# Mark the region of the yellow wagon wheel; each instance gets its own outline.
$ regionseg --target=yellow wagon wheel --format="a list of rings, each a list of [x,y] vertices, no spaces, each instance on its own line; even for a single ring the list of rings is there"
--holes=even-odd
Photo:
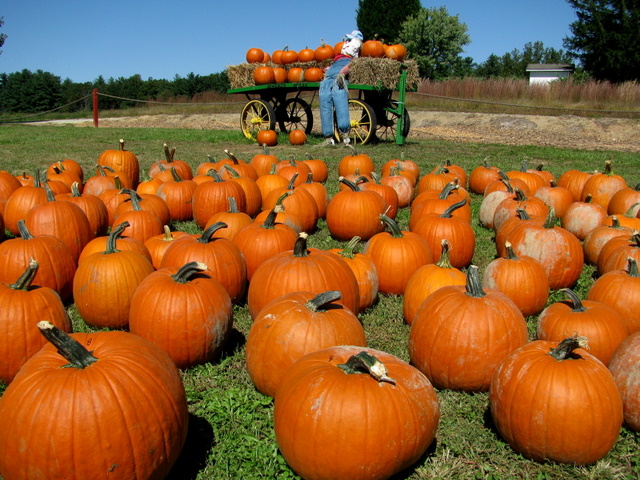
[[[350,130],[348,135],[351,139],[351,144],[365,144],[374,139],[376,130],[377,122],[375,113],[372,107],[362,100],[350,98],[349,102]],[[337,141],[341,141],[341,137],[336,126],[334,129],[334,135]]]
[[[275,130],[276,121],[274,109],[270,103],[261,99],[252,99],[242,109],[240,122],[242,132],[248,139],[255,140],[260,130]]]

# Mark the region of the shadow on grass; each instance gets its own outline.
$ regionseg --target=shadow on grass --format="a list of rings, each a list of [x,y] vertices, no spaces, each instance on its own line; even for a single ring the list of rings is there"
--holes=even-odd
[[[205,419],[190,413],[187,439],[181,453],[166,480],[195,480],[198,476],[199,471],[206,467],[211,449],[214,447],[215,442],[213,429],[210,423]]]

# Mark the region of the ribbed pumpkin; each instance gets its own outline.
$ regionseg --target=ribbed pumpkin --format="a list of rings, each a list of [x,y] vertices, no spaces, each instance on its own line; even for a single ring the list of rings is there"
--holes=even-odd
[[[106,150],[99,155],[97,163],[102,166],[107,166],[112,168],[117,171],[122,171],[127,175],[131,182],[131,188],[136,188],[139,183],[140,175],[140,170],[138,158],[134,153],[125,149],[124,139],[119,139],[119,150],[112,149]]]
[[[63,301],[69,300],[72,293],[72,284],[76,268],[76,264],[71,254],[63,242],[56,238],[48,235],[33,236],[25,225],[24,220],[19,220],[18,227],[20,236],[3,241],[0,245],[0,282],[11,284],[23,273],[25,266],[29,264],[31,259],[35,259],[39,265],[38,271],[33,281],[35,285],[52,288],[59,294]]]
[[[160,269],[146,277],[137,287],[131,299],[129,322],[130,331],[152,342],[168,354],[178,368],[183,369],[215,360],[220,354],[230,335],[233,321],[233,308],[230,297],[224,287],[215,279],[205,273],[208,265],[198,262],[190,262],[180,267],[170,267]]]
[[[510,354],[528,341],[527,324],[517,306],[505,295],[497,291],[482,291],[477,267],[473,265],[468,269],[466,286],[454,286],[442,287],[430,295],[422,304],[415,316],[411,328],[409,342],[409,353],[412,363],[428,377],[435,387],[466,391],[488,391],[491,378],[499,364]]]
[[[635,216],[640,210],[640,183],[632,187],[625,187],[614,194],[611,198],[607,208],[608,215],[617,214],[626,214],[631,208],[631,213]]]
[[[132,237],[127,237],[122,235],[128,224],[126,222],[111,229],[109,235],[94,238],[85,246],[80,255],[78,262],[78,264],[84,261],[89,256],[94,253],[100,253],[106,250],[110,235],[115,235],[116,249],[119,250],[131,250],[139,253],[146,257],[149,261],[152,261],[152,257],[150,252],[143,242]]]
[[[490,409],[493,421],[499,433],[512,448],[526,457],[541,462],[547,461],[583,465],[591,464],[603,458],[611,449],[619,436],[623,415],[621,398],[612,375],[602,363],[584,349],[587,344],[585,337],[571,337],[559,343],[539,340],[531,342],[519,349],[502,362],[492,379],[489,397]]]
[[[379,176],[373,171],[370,179],[365,176],[360,176],[356,181],[361,190],[373,191],[381,195],[385,203],[384,211],[387,216],[393,219],[395,219],[397,215],[399,207],[398,205],[399,201],[397,191],[390,186],[381,184]]]
[[[378,216],[383,214],[386,206],[383,197],[376,192],[364,190],[350,180],[340,177],[340,182],[348,186],[350,190],[336,193],[330,200],[327,210],[326,220],[329,231],[334,238],[341,241],[347,241],[356,236],[366,241],[377,233],[383,231],[384,227]]]
[[[70,193],[56,195],[56,200],[64,200],[73,203],[82,209],[88,220],[94,237],[106,235],[109,225],[109,218],[107,209],[103,202],[95,195],[84,194],[80,192],[78,184],[73,184]]]
[[[435,190],[425,190],[414,199],[411,205],[409,224],[410,230],[414,227],[419,219],[428,214],[435,214],[439,215],[452,205],[462,200],[467,197],[462,195],[457,191],[461,188],[454,182],[449,182],[441,191]],[[455,209],[451,214],[460,217],[471,223],[472,215],[470,203],[466,203],[461,207]]]
[[[116,245],[117,230],[109,234],[106,251],[92,254],[80,262],[73,280],[73,292],[75,304],[79,314],[88,325],[99,328],[105,327],[115,329],[127,328],[131,298],[139,283],[148,275],[154,271],[154,267],[149,259],[140,253],[126,250],[118,251]]]
[[[134,190],[128,190],[130,197],[130,201],[132,209],[118,215],[111,227],[114,228],[126,222],[128,225],[123,232],[123,235],[131,237],[136,239],[143,243],[151,237],[162,233],[164,224],[169,222],[164,222],[153,212],[142,208],[139,195]]]
[[[230,206],[228,212],[220,212],[213,214],[204,227],[205,230],[214,224],[220,222],[226,223],[227,227],[218,230],[218,236],[232,240],[238,232],[248,225],[252,223],[253,219],[246,213],[238,210],[235,198],[231,197],[228,200]]]
[[[246,344],[246,366],[252,381],[257,389],[265,395],[274,397],[284,374],[291,365],[308,353],[339,345],[367,346],[364,329],[355,313],[334,302],[342,297],[339,291],[328,291],[317,294],[304,291],[288,293],[270,302],[258,314],[251,325]]]
[[[632,229],[620,225],[617,216],[613,215],[608,219],[607,223],[611,222],[610,224],[597,227],[591,230],[584,239],[582,243],[585,257],[585,263],[592,265],[596,265],[601,250],[608,240],[616,237],[623,236],[629,237],[633,233]]]
[[[628,263],[628,258],[633,258],[637,261],[640,261],[640,232],[635,231],[629,236],[625,236],[615,237],[604,244],[599,255],[597,265],[598,274],[601,276],[609,272],[624,269]]]
[[[485,190],[487,186],[491,181],[500,179],[499,168],[495,166],[490,165],[488,159],[484,158],[482,164],[474,168],[469,175],[468,183],[469,185],[469,190],[473,193],[480,195],[484,195]]]
[[[185,160],[176,159],[175,156],[176,151],[175,147],[169,148],[168,143],[163,144],[164,159],[153,163],[149,169],[148,174],[149,178],[154,178],[163,168],[168,170],[173,166],[180,178],[188,180],[193,178],[193,171],[191,165]]]
[[[563,341],[568,331],[589,339],[589,352],[606,365],[617,347],[628,335],[626,326],[620,314],[609,305],[594,300],[581,300],[573,290],[563,288],[562,292],[567,296],[568,300],[554,303],[545,308],[538,318],[537,325],[537,336],[538,340]]]
[[[558,185],[565,188],[571,192],[574,201],[580,201],[585,182],[594,174],[573,169],[564,172],[558,177],[557,182]]]
[[[313,173],[310,172],[307,177],[306,181],[295,187],[295,189],[306,190],[314,200],[317,208],[317,213],[318,219],[322,219],[326,218],[326,212],[330,198],[327,189],[323,183],[313,180]]]
[[[544,201],[544,203],[554,208],[556,215],[560,218],[562,218],[568,208],[573,202],[573,197],[570,191],[563,187],[558,186],[554,180],[548,185],[540,188],[535,192],[535,197],[539,198]]]
[[[0,381],[9,384],[26,361],[43,347],[46,341],[35,327],[39,321],[48,321],[57,327],[67,332],[71,332],[72,328],[71,321],[61,300],[55,291],[48,287],[35,286],[33,282],[39,266],[35,260],[31,259],[24,271],[13,283],[0,282],[0,304],[4,305],[0,313],[0,334],[4,340],[0,344],[0,356],[3,360],[0,364]]]
[[[47,202],[47,196],[40,178],[40,172],[36,171],[34,177],[34,184],[21,186],[13,191],[7,200],[4,209],[3,217],[6,229],[10,231],[13,235],[19,235],[18,222],[24,219],[29,210],[35,206]]]
[[[170,213],[170,221],[190,221],[193,217],[192,200],[194,192],[198,185],[192,180],[182,180],[179,176],[173,166],[171,169],[174,181],[163,183],[157,190],[156,195],[165,201]]]
[[[640,431],[640,360],[639,356],[640,348],[640,332],[636,332],[625,339],[618,347],[611,358],[609,364],[609,368],[620,392],[623,404],[624,419],[626,426],[636,432]]]
[[[164,233],[151,237],[144,242],[144,246],[148,251],[154,268],[159,269],[161,264],[162,259],[167,249],[173,241],[180,237],[189,235],[189,233],[182,231],[171,231],[168,225],[163,226]]]
[[[341,303],[355,313],[359,313],[359,290],[356,278],[350,268],[341,257],[333,253],[317,249],[307,249],[307,235],[303,232],[298,236],[293,250],[280,253],[263,262],[255,271],[249,286],[247,302],[250,313],[253,319],[268,302],[285,294],[296,291],[309,291],[315,293],[321,293],[328,290],[338,290],[342,293]]]
[[[148,479],[166,477],[179,456],[186,439],[189,417],[185,392],[178,370],[166,354],[146,340],[127,332],[105,332],[66,334],[47,322],[40,322],[38,327],[52,344],[46,345],[27,362],[0,399],[0,470],[4,478],[22,480],[39,478],[79,480],[110,477]]]
[[[331,478],[369,480],[390,478],[419,460],[435,437],[440,414],[437,396],[429,381],[418,370],[394,356],[380,351],[352,346],[339,346],[308,354],[288,369],[277,391],[274,404],[274,421],[276,440],[283,456],[294,471],[304,478],[312,479]]]
[[[279,160],[277,156],[270,153],[269,146],[264,143],[262,153],[254,155],[250,161],[250,164],[254,169],[258,175],[258,177],[266,175],[270,172],[272,165],[275,165]],[[207,172],[200,172],[200,174]]]
[[[355,248],[360,242],[360,237],[355,236],[342,248],[336,248],[328,250],[339,255],[346,261],[354,274],[358,283],[360,298],[360,306],[359,311],[363,312],[374,305],[378,298],[379,288],[379,280],[375,265],[371,257],[364,254],[355,252]]]
[[[464,286],[466,283],[466,275],[459,269],[452,266],[449,259],[449,242],[444,238],[441,242],[441,248],[442,252],[437,263],[424,265],[415,271],[410,277],[404,292],[403,301],[403,315],[406,324],[411,325],[418,310],[426,298],[432,293],[441,288],[446,286],[459,285]]]
[[[295,188],[297,176],[295,173],[286,188],[276,188],[269,193],[263,200],[262,204],[263,212],[273,209],[281,198],[282,204],[287,212],[293,214],[300,219],[302,231],[309,233],[313,232],[316,228],[318,219],[318,207],[316,201],[309,191]],[[290,192],[290,194],[283,198],[283,194]],[[305,175],[309,174],[308,170]]]
[[[253,218],[261,211],[262,203],[262,194],[260,189],[255,180],[247,176],[243,176],[234,168],[229,165],[225,165],[223,169],[224,172],[228,172],[228,179],[240,185],[245,195],[245,206],[244,213]]]
[[[540,262],[530,257],[524,256],[516,256],[509,242],[505,242],[506,258],[495,258],[488,264],[483,275],[482,284],[483,288],[500,291],[513,301],[525,317],[539,314],[545,308],[549,295],[549,281],[545,270]]]
[[[293,250],[297,237],[297,233],[294,229],[287,225],[279,223],[275,223],[277,212],[272,210],[267,216],[264,222],[260,224],[256,223],[247,226],[237,233],[233,240],[243,254],[246,262],[247,272],[247,278],[250,282],[253,275],[260,264],[277,254],[289,250]]]
[[[588,178],[583,187],[581,194],[581,200],[584,201],[588,195],[592,195],[592,202],[601,206],[606,210],[611,199],[617,192],[627,187],[628,185],[623,177],[614,173],[611,160],[605,161],[605,168],[603,172],[595,173]]]
[[[561,226],[575,235],[579,240],[583,240],[590,231],[599,226],[604,225],[607,215],[606,209],[600,205],[592,201],[591,195],[588,195],[584,201],[579,201],[571,203],[564,213],[561,219]]]
[[[515,197],[511,198],[507,198],[498,204],[494,212],[493,225],[494,230],[497,231],[506,220],[516,216],[517,209],[525,209],[530,216],[546,216],[549,211],[549,206],[540,199],[534,196],[527,196],[519,188],[515,188]]]
[[[433,254],[429,245],[420,235],[409,231],[402,231],[397,223],[385,215],[381,215],[380,219],[388,231],[378,233],[370,238],[364,248],[363,253],[371,258],[376,268],[379,284],[379,292],[387,294],[402,295],[411,276],[416,270],[426,264],[433,263]]]
[[[233,196],[236,200],[239,211],[245,211],[246,207],[246,200],[244,191],[239,184],[230,180],[223,180],[215,170],[211,170],[210,172],[214,180],[209,182],[205,182],[198,185],[193,194],[192,201],[193,217],[198,227],[203,229],[210,217],[215,213],[227,211],[229,209],[228,198]]]
[[[341,158],[338,167],[338,175],[342,177],[353,174],[358,171],[360,175],[368,175],[375,170],[375,166],[370,156],[364,153],[359,153],[353,145],[349,145],[351,153]]]
[[[247,282],[246,264],[242,252],[231,240],[216,236],[217,229],[226,228],[226,224],[221,221],[212,225],[200,235],[196,234],[183,237],[176,239],[167,249],[161,263],[161,267],[180,267],[191,261],[198,261],[206,264],[213,277],[224,286],[234,304],[238,303],[243,299],[246,292]]]
[[[505,186],[505,189],[496,190],[486,193],[481,202],[478,217],[480,224],[484,227],[490,229],[494,229],[494,217],[496,209],[500,203],[506,199],[513,198],[515,197],[515,191],[509,181],[501,178],[498,182]]]
[[[596,280],[587,293],[586,299],[604,303],[614,308],[621,316],[627,328],[628,333],[632,334],[640,330],[640,275],[638,271],[638,263],[636,259],[632,258],[627,258],[628,265],[626,270],[616,270],[606,273]]]

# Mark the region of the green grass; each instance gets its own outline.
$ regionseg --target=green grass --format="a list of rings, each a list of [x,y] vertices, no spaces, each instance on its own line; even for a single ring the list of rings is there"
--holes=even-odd
[[[169,479],[210,479],[297,478],[279,455],[272,427],[273,402],[255,390],[245,369],[244,344],[252,323],[246,308],[235,306],[233,335],[220,360],[182,372],[191,414],[189,437],[184,450]],[[422,459],[409,470],[398,475],[397,479],[447,478],[474,479],[498,478],[555,479],[630,479],[640,477],[639,435],[624,429],[613,449],[603,460],[586,467],[533,462],[514,452],[497,434],[489,417],[487,394],[473,394],[441,390],[438,394],[441,406],[441,418],[436,440]],[[125,139],[127,148],[138,155],[143,173],[155,161],[163,158],[162,143],[176,148],[176,157],[188,161],[194,168],[208,156],[223,158],[225,148],[247,161],[262,150],[244,138],[240,132],[156,129],[123,129],[4,125],[0,129],[0,168],[16,174],[44,167],[63,158],[74,158],[90,173],[100,152],[117,147],[119,138]],[[407,145],[400,147],[392,144],[360,147],[360,151],[371,155],[378,169],[387,160],[403,155],[419,163],[423,173],[446,160],[459,164],[469,172],[488,156],[491,163],[507,170],[518,168],[525,157],[541,162],[556,176],[568,169],[591,170],[602,169],[605,160],[612,160],[616,172],[624,176],[630,185],[640,182],[637,154],[606,151],[585,151],[529,146],[524,147],[413,140],[409,137]],[[375,307],[360,316],[371,347],[386,351],[408,361],[408,327],[402,320],[402,297],[382,295]],[[306,151],[327,162],[332,172],[327,186],[331,194],[337,192],[337,162],[349,152],[343,148],[325,149],[317,148],[318,138],[310,138],[311,145],[291,148],[282,137],[282,144],[271,149],[280,158],[304,158]],[[478,241],[473,262],[482,269],[494,258],[493,234],[473,221]],[[318,231],[309,237],[310,247],[331,248],[343,245],[329,237],[324,221],[320,221]],[[582,297],[593,281],[593,268],[585,268],[576,289]],[[87,330],[72,304],[69,309],[76,330]],[[397,217],[402,228],[407,228],[408,213],[405,209]],[[472,207],[475,214],[482,199],[474,195]],[[173,227],[193,229],[193,224],[180,224]],[[554,292],[549,302],[560,300],[560,295]],[[536,318],[528,318],[531,332]]]

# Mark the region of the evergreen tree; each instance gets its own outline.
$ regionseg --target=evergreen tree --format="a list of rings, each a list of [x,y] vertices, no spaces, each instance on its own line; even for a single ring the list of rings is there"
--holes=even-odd
[[[3,33],[1,33],[0,36],[0,47],[2,47],[7,37],[7,35]],[[4,17],[0,17],[0,27],[2,27],[4,23]],[[2,50],[0,50],[0,53],[2,53]]]
[[[525,44],[523,51],[516,49],[506,53],[501,58],[493,54],[483,63],[478,66],[475,72],[476,75],[487,78],[494,77],[528,78],[528,74],[526,70],[529,64],[566,63],[572,63],[573,59],[569,53],[562,50],[558,50],[551,48],[545,48],[542,42],[538,41],[537,42]]]
[[[410,16],[418,13],[422,9],[420,0],[359,0],[356,12],[356,21],[358,29],[362,32],[365,40],[372,39],[376,37],[382,40],[386,43],[397,43],[402,23]]]
[[[583,67],[594,79],[618,82],[640,80],[640,0],[567,0],[576,10],[577,20],[569,26],[573,36],[564,38],[564,47],[581,61]]]

